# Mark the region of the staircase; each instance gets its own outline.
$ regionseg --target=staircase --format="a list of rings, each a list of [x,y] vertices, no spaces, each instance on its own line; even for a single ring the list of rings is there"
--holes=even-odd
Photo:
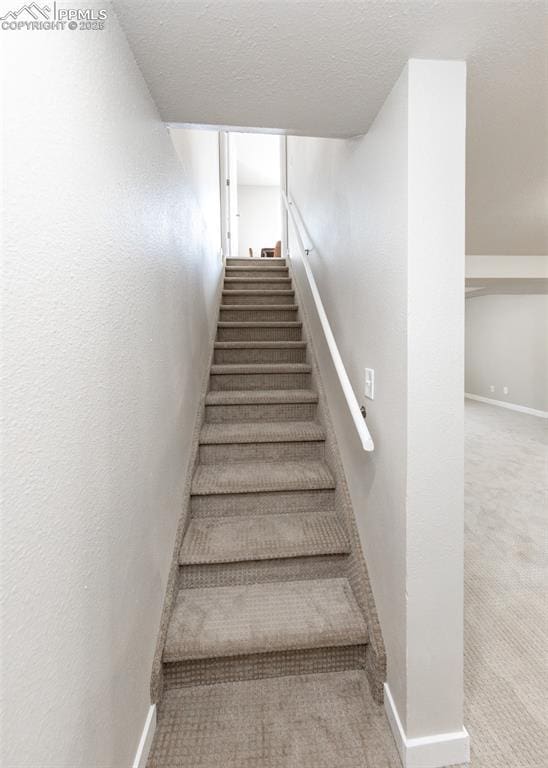
[[[314,357],[295,298],[295,290],[285,259],[231,259],[227,261],[212,361],[199,429],[195,436],[195,457],[164,612],[152,682],[153,700],[159,700],[157,732],[149,759],[149,768],[202,768],[359,766],[389,764],[363,761],[383,748],[365,730],[363,718],[375,718],[367,682],[376,701],[381,701],[384,676],[384,649],[344,477]]]

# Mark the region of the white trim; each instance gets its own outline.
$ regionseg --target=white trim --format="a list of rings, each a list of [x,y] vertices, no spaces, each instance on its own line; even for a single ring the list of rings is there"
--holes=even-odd
[[[302,223],[302,219],[298,210],[292,199],[281,189],[281,195],[290,220],[293,227],[300,252],[300,257],[302,261],[316,309],[332,359],[336,371],[352,418],[364,450],[370,452],[374,450],[374,443],[360,408],[342,360],[311,268],[306,253],[313,249],[312,244],[307,242],[307,246],[305,246],[297,220],[298,215],[306,238],[306,229]],[[292,255],[288,253],[290,260]]]
[[[443,768],[448,765],[463,765],[469,763],[470,757],[470,744],[469,735],[464,726],[460,731],[438,734],[422,737],[408,738],[405,733],[388,685],[386,682],[384,688],[385,694],[384,698],[386,713],[404,768]]]
[[[132,766],[132,768],[145,768],[148,758],[154,735],[156,728],[156,705],[152,704],[149,709],[145,722],[138,747],[135,756]]]
[[[543,418],[548,418],[548,411],[540,410],[517,404],[485,397],[465,392],[465,398],[516,411]]]

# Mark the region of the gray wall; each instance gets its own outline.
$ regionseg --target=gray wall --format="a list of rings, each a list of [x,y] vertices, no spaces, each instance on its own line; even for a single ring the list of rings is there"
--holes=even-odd
[[[465,390],[469,393],[545,411],[548,411],[548,295],[487,295],[466,299],[466,363]],[[508,395],[503,392],[504,386],[508,386]],[[494,392],[489,389],[491,385],[495,387]]]

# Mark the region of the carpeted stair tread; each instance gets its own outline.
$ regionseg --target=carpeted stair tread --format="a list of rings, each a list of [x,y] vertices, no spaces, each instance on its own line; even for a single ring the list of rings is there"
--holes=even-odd
[[[214,342],[215,349],[301,349],[306,347],[307,343],[303,341],[231,341],[229,342]],[[262,305],[260,309],[265,309]]]
[[[368,638],[367,627],[346,578],[337,578],[190,589],[179,591],[169,625],[164,652],[164,661],[240,656],[248,654],[366,644]]]
[[[249,304],[245,303],[243,304],[220,304],[220,310],[225,311],[263,311],[266,309],[270,311],[298,311],[298,305],[294,304]]]
[[[318,394],[312,390],[295,389],[297,390],[214,390],[207,392],[205,401],[206,405],[230,405],[253,404],[273,404],[296,403],[314,403],[318,401]]]
[[[257,516],[236,516],[225,518],[204,518],[192,519],[186,532],[180,552],[179,561],[181,565],[190,564],[223,563],[349,553],[349,541],[343,524],[336,512],[289,513],[256,517]]]
[[[227,268],[241,263],[248,268],[248,265],[255,266],[259,268],[265,265],[282,266],[286,266],[286,257],[265,257],[233,256],[228,256],[225,261]]]
[[[247,364],[243,363],[223,364],[213,364],[209,372],[213,375],[249,374],[260,373],[264,374],[293,373],[310,373],[312,369],[311,365],[304,363],[287,363],[257,363]]]
[[[230,494],[295,490],[310,490],[331,489],[335,487],[335,482],[327,465],[321,461],[292,461],[288,462],[250,462],[215,464],[198,465],[192,481],[192,495]]]
[[[394,741],[382,709],[371,700],[364,671],[348,670],[188,687],[167,691],[159,707],[156,732],[146,768],[387,768],[400,765]]]
[[[268,282],[276,283],[283,282],[289,285],[291,282],[291,277],[266,277],[258,275],[257,277],[225,277],[224,283],[227,287],[235,283],[243,283],[248,284],[252,287],[256,283],[270,283]]]
[[[283,272],[288,273],[288,266],[268,266],[263,264],[252,267],[244,265],[231,265],[227,264],[226,268],[226,272],[230,271],[231,274],[235,273],[236,275],[240,272],[247,272],[252,268],[260,274],[264,272],[276,274]]]
[[[204,423],[200,435],[200,444],[225,444],[309,441],[320,441],[325,439],[324,429],[318,423],[311,421],[287,421],[283,422],[238,422]]]
[[[231,297],[241,295],[247,296],[260,295],[260,296],[271,295],[275,296],[280,295],[286,296],[295,294],[294,289],[276,289],[271,288],[267,289],[259,289],[249,290],[233,289],[223,290],[221,294]]]
[[[217,325],[218,328],[284,328],[298,328],[302,327],[302,322],[298,321],[259,321],[255,322],[237,321],[220,321]]]

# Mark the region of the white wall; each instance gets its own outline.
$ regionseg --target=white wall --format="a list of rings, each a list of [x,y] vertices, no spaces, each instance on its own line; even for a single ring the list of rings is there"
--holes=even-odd
[[[465,391],[472,394],[548,412],[548,295],[488,295],[466,299],[466,366]],[[508,387],[508,393],[504,394],[503,387]]]
[[[274,247],[275,243],[281,239],[281,211],[280,190],[279,186],[246,185],[238,185],[239,239],[239,257],[248,257],[248,248],[252,248],[255,257],[260,257],[262,247]]]
[[[387,649],[389,686],[406,738],[459,731],[462,727],[462,629],[463,421],[461,384],[463,371],[464,187],[465,67],[461,62],[410,61],[366,136],[350,140],[288,138],[289,189],[303,218],[313,249],[309,258],[339,349],[359,401],[363,403],[364,366],[376,369],[376,400],[367,402],[368,424],[375,442],[375,453],[365,455],[336,387],[325,345],[319,344],[320,359],[370,573]],[[453,757],[465,757],[467,745],[464,737]],[[291,241],[292,258],[298,256]]]
[[[220,272],[217,235],[207,231],[198,200],[217,198],[213,220],[218,225],[218,164],[216,135],[186,135],[180,163],[112,11],[102,32],[3,32],[6,74],[4,249],[2,268],[3,378],[2,389],[2,686],[1,764],[7,767],[120,768],[131,765],[148,711],[151,666],[176,528],[200,378],[208,353],[205,342],[214,319],[216,288]],[[201,152],[201,163],[195,166],[193,152]]]

